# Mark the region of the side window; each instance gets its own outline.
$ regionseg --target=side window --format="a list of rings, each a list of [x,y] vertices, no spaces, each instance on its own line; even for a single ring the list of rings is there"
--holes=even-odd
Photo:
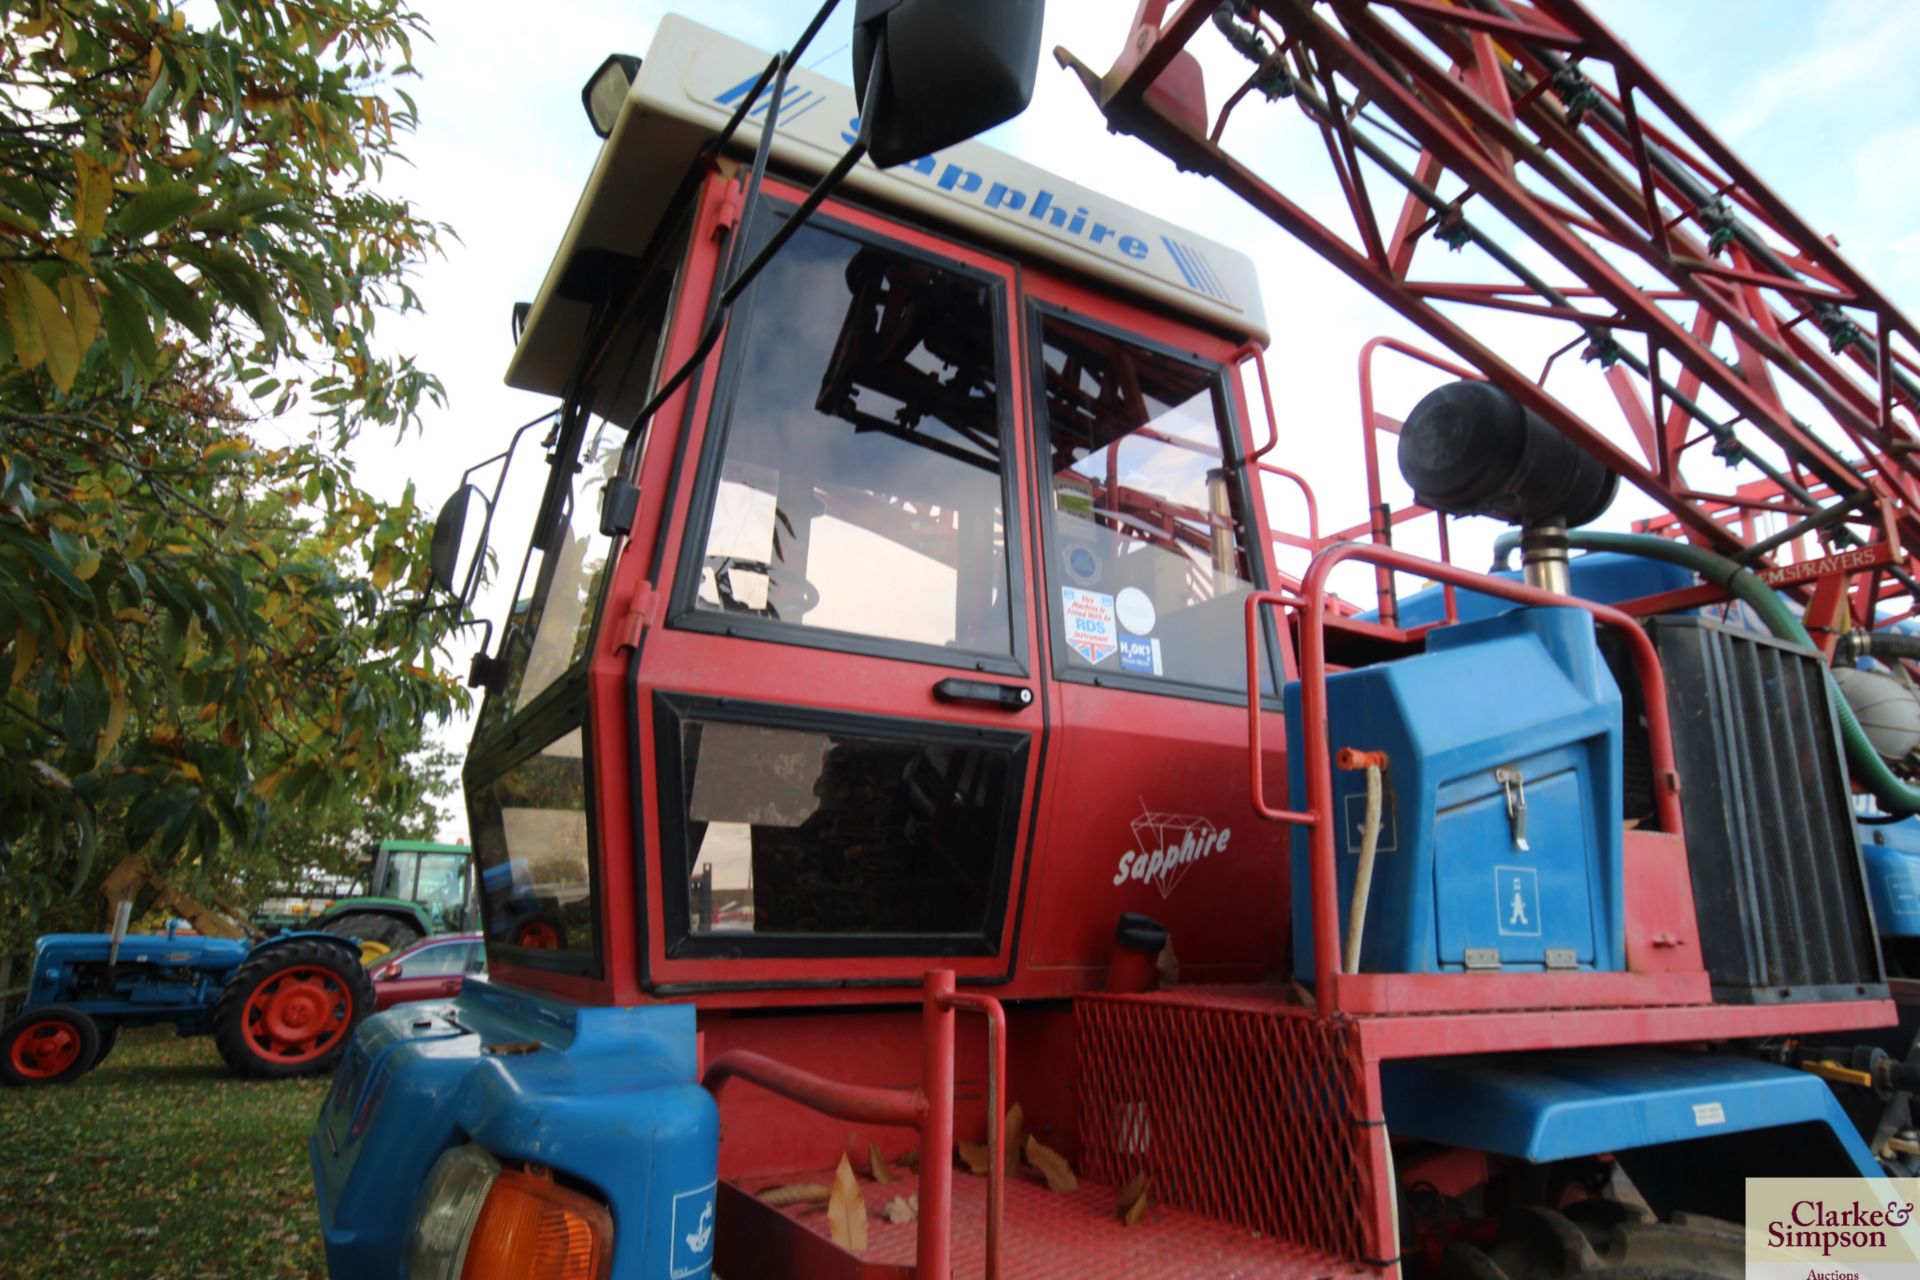
[[[465,947],[461,945],[442,945],[425,948],[407,957],[401,964],[406,977],[427,977],[452,975],[461,972],[464,966]]]
[[[571,409],[584,419],[565,509],[544,545],[532,545],[520,574],[499,654],[507,665],[503,686],[483,707],[477,732],[484,737],[555,684],[584,658],[593,627],[596,606],[613,550],[612,539],[598,532],[602,492],[616,474],[631,418],[659,380],[678,268],[684,255],[686,228],[679,241],[662,255],[631,314],[608,341],[605,360],[594,372],[603,384],[599,395]],[[565,431],[556,429],[553,439],[565,441]],[[529,520],[538,503],[528,507]]]
[[[1038,435],[1044,468],[1051,478],[1051,535],[1047,558],[1056,655],[1062,656],[1068,674],[1131,677],[1149,685],[1182,684],[1244,692],[1244,595],[1252,589],[1240,474],[1231,461],[1231,425],[1224,408],[1219,371],[1044,312],[1039,321],[1043,384]]]
[[[668,946],[691,943],[685,954],[730,954],[757,940],[761,953],[834,953],[859,949],[855,939],[871,937],[893,955],[927,949],[908,938],[949,939],[952,954],[990,952],[996,944],[1017,828],[1028,735],[968,728],[945,734],[876,720],[662,696],[655,730],[663,751],[662,796],[674,796],[662,813]]]
[[[717,480],[693,542],[704,558],[690,570],[693,618],[843,634],[1004,657],[1013,654],[1005,500],[1000,326],[995,323],[997,285],[957,270],[813,225],[798,232],[755,284],[748,316],[737,319],[729,345],[733,383]]]
[[[581,731],[576,728],[516,763],[486,784],[469,790],[470,815],[489,946],[507,946],[593,957],[595,953],[595,904],[590,861],[588,811]]]

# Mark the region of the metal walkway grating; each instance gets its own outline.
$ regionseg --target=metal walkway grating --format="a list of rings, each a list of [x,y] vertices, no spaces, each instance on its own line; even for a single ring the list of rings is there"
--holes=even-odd
[[[1142,1170],[1151,1175],[1160,1202],[1321,1254],[1357,1262],[1366,1257],[1364,1218],[1370,1178],[1357,1086],[1358,1055],[1350,1022],[1324,1020],[1280,1001],[1177,991],[1139,996],[1085,996],[1076,1000],[1081,1162],[1089,1178],[1118,1187]]]

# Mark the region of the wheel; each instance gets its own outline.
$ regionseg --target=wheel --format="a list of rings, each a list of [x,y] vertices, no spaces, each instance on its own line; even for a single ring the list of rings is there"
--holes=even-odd
[[[355,1026],[374,1008],[373,982],[348,948],[317,940],[302,940],[272,945],[234,969],[221,993],[214,1012],[215,1044],[228,1066],[241,1075],[268,1078],[292,1077],[329,1071],[342,1056]]]
[[[363,966],[371,966],[388,955],[421,940],[425,935],[402,918],[376,912],[354,911],[325,922],[320,927],[320,931],[336,936],[357,939]]]
[[[0,1033],[0,1079],[10,1086],[69,1083],[86,1073],[99,1056],[100,1033],[93,1019],[81,1011],[63,1006],[50,1006],[19,1016]]]
[[[1547,1280],[1590,1275],[1595,1280],[1737,1280],[1745,1274],[1745,1243],[1741,1226],[1677,1212],[1666,1224],[1655,1220],[1650,1213],[1608,1200],[1573,1203],[1563,1212],[1532,1205],[1510,1212],[1501,1219],[1498,1240],[1486,1250],[1462,1241],[1448,1246],[1441,1267],[1443,1280]]]
[[[552,916],[543,914],[533,914],[515,923],[511,928],[508,939],[509,945],[548,950],[561,950],[566,946],[564,925]]]
[[[88,1072],[98,1067],[107,1057],[116,1043],[120,1030],[119,1024],[114,1022],[98,1023],[98,1048],[87,1068]]]

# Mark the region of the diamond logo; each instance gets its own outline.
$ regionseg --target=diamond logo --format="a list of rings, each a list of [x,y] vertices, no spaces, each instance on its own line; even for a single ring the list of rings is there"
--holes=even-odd
[[[1156,887],[1163,899],[1168,898],[1193,866],[1215,852],[1225,852],[1231,831],[1218,829],[1209,817],[1144,810],[1143,814],[1130,822],[1137,853],[1130,855],[1131,867],[1123,866],[1123,878],[1144,879]]]

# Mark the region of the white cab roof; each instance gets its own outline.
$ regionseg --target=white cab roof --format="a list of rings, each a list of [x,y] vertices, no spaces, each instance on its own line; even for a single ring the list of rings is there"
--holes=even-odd
[[[896,208],[911,219],[942,223],[1011,257],[1061,265],[1178,313],[1264,342],[1268,336],[1252,261],[1237,251],[1095,193],[978,142],[965,142],[920,161],[880,170],[864,159],[849,175],[843,188]],[[699,149],[720,131],[768,63],[768,54],[680,16],[664,16],[537,297],[506,376],[510,386],[561,395],[584,336],[588,306],[562,295],[561,280],[578,253],[594,249],[635,256],[644,250]],[[776,160],[807,172],[823,173],[845,152],[857,127],[857,108],[851,88],[798,69],[789,78],[772,150]],[[743,152],[754,146],[766,113],[763,105],[740,127],[733,144]]]

